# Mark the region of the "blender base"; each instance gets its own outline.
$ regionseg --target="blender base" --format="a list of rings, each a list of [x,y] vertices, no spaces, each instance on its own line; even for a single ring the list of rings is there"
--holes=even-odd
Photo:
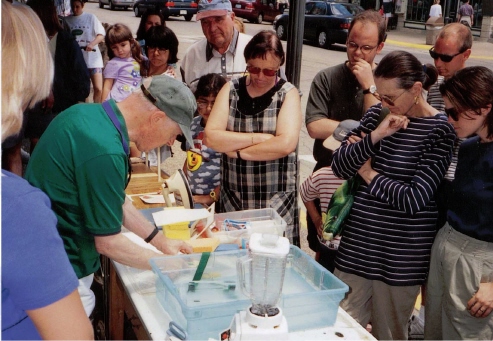
[[[231,327],[230,340],[239,341],[256,341],[260,340],[279,341],[289,340],[287,320],[282,314],[282,310],[281,309],[278,315],[270,317],[263,317],[254,315],[250,313],[250,307],[245,311],[241,311],[235,314]]]

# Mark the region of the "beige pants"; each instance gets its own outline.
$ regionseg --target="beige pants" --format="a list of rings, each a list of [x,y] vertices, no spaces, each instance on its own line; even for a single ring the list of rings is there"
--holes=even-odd
[[[420,290],[420,285],[410,286],[391,286],[379,281],[366,279],[362,277],[343,272],[336,269],[334,273],[337,277],[346,283],[350,288],[347,297],[341,302],[340,306],[364,327],[371,321],[373,336],[379,340],[408,340],[408,322],[412,314],[416,300]]]
[[[486,317],[478,317],[472,316],[467,309],[467,303],[478,289],[480,282],[492,281],[493,269],[493,243],[478,240],[465,235],[455,230],[447,223],[438,233],[432,248],[430,271],[428,277],[426,294],[425,339],[468,339],[493,340],[493,312]]]

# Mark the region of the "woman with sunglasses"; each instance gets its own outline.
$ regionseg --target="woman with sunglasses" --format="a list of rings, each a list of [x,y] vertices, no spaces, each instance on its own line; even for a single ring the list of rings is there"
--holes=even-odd
[[[293,243],[299,243],[299,225],[296,187],[296,179],[298,174],[296,149],[298,141],[302,118],[299,92],[291,83],[279,78],[279,70],[285,59],[282,44],[274,32],[268,31],[261,31],[252,38],[243,51],[247,65],[246,76],[227,82],[218,95],[205,129],[206,144],[213,149],[222,153],[220,207],[222,212],[227,212],[251,209],[274,208],[287,223],[286,235]]]
[[[493,247],[493,92],[491,86],[493,82],[493,71],[484,67],[476,66],[466,68],[459,71],[440,86],[440,91],[444,98],[447,114],[459,138],[465,138],[473,136],[462,143],[459,151],[457,167],[448,204],[447,222],[438,233],[432,248],[430,271],[427,283],[427,291],[425,339],[472,339],[493,340]]]
[[[378,339],[408,339],[408,324],[421,286],[427,277],[431,247],[436,231],[437,209],[434,198],[437,188],[449,167],[455,136],[453,128],[444,115],[429,105],[424,98],[424,92],[437,80],[437,70],[431,65],[423,66],[416,57],[405,51],[394,51],[384,57],[374,71],[374,79],[381,104],[371,107],[362,118],[359,126],[346,136],[341,146],[334,152],[332,168],[336,176],[346,179],[359,175],[363,180],[354,198],[354,203],[346,221],[336,259],[336,269],[334,274],[350,286],[351,290],[346,299],[340,305],[364,327],[371,321],[373,335]],[[389,108],[390,113],[378,124],[383,107]]]

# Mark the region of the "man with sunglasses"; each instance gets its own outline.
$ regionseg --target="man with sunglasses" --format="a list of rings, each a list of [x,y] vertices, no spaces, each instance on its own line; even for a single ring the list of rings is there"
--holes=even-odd
[[[230,0],[200,0],[198,3],[198,12],[195,18],[200,21],[205,38],[202,39],[190,46],[183,57],[180,70],[182,76],[182,80],[191,86],[202,76],[211,73],[217,73],[228,79],[239,77],[245,72],[246,64],[243,54],[245,46],[250,41],[251,36],[239,32],[235,29],[234,24],[235,15],[232,10],[232,6]]]
[[[314,171],[331,164],[332,158],[332,152],[323,147],[323,141],[333,133],[341,121],[348,119],[359,121],[365,112],[370,106],[379,102],[374,95],[376,91],[372,71],[376,66],[374,59],[376,55],[380,53],[384,45],[385,35],[385,20],[375,11],[369,10],[356,15],[350,25],[347,42],[347,52],[348,60],[344,63],[321,70],[315,77],[312,83],[307,104],[305,121],[309,135],[315,139],[313,150],[314,157],[317,162]],[[308,242],[311,249],[317,252],[319,247],[316,228],[307,216],[308,228]],[[333,255],[328,257],[333,259]]]
[[[148,260],[160,254],[137,245],[121,234],[122,225],[165,254],[175,254],[179,251],[188,253],[192,251],[189,245],[181,241],[168,239],[152,224],[147,221],[126,196],[124,192],[131,169],[128,160],[129,149],[128,144],[130,140],[135,142],[139,150],[147,151],[162,145],[173,143],[177,135],[183,134],[191,144],[190,124],[196,108],[194,96],[185,84],[165,75],[146,78],[144,85],[125,99],[117,103],[112,100],[99,104],[77,104],[64,111],[54,119],[40,140],[29,162],[25,177],[34,186],[44,191],[50,199],[58,221],[57,227],[70,261],[79,279],[79,290],[87,315],[91,314],[95,304],[95,297],[90,289],[94,274],[100,268],[100,254],[129,266],[150,270]]]
[[[464,25],[457,23],[450,23],[444,27],[439,34],[433,47],[429,50],[430,56],[434,59],[434,63],[439,73],[439,77],[436,83],[430,88],[427,101],[431,105],[436,109],[440,111],[444,111],[445,105],[443,99],[439,91],[439,87],[445,79],[452,77],[457,71],[465,68],[465,64],[471,53],[472,44],[473,40],[471,31]]]
[[[427,102],[436,109],[443,112],[445,108],[445,104],[442,96],[439,90],[440,85],[447,79],[451,78],[456,72],[466,67],[466,63],[471,53],[472,44],[473,40],[471,30],[464,25],[459,23],[450,23],[444,27],[438,36],[434,46],[429,50],[430,56],[434,59],[434,63],[439,73],[439,77],[436,83],[432,85],[428,93]],[[445,177],[445,179],[438,193],[438,196],[442,195],[447,196],[446,192],[447,182],[453,180],[457,163],[457,159],[459,147],[463,139],[457,139],[455,145],[451,163]],[[446,210],[444,207],[443,216],[438,221],[439,228],[444,222]],[[437,203],[440,204],[440,199]]]

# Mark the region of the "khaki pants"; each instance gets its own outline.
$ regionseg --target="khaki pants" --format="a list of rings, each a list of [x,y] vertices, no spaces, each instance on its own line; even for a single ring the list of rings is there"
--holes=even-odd
[[[493,340],[493,313],[486,317],[472,317],[467,309],[467,303],[478,289],[482,278],[486,281],[492,281],[491,277],[493,273],[493,244],[475,239],[458,232],[447,223],[439,232],[432,247],[430,270],[427,283],[426,296],[425,339],[470,339]]]
[[[362,277],[343,272],[336,269],[334,273],[337,277],[346,283],[350,288],[347,297],[341,302],[340,306],[358,322],[364,327],[371,321],[373,336],[379,340],[408,340],[408,322],[412,314],[416,300],[420,290],[420,285],[408,286],[391,286],[379,281],[366,279]]]

